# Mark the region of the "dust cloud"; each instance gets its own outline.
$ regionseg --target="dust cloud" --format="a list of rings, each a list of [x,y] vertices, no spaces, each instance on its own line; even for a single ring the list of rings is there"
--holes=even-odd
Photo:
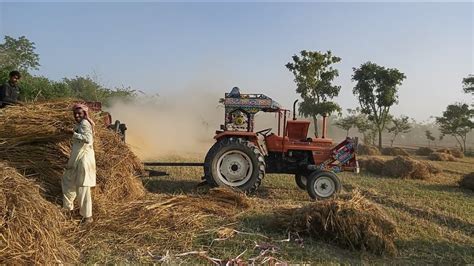
[[[108,110],[111,114],[114,122],[116,118],[127,125],[126,141],[139,158],[146,161],[168,158],[175,156],[188,158],[198,156],[203,158],[214,142],[213,137],[220,124],[223,123],[224,107],[219,105],[219,100],[223,95],[211,92],[194,92],[183,92],[178,95],[147,96],[140,97],[132,101],[114,101]]]

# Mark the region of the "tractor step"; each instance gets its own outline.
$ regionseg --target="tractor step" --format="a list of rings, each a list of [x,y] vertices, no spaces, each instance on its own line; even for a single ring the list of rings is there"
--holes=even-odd
[[[177,167],[181,166],[192,167],[203,167],[204,165],[204,163],[189,162],[145,162],[144,164],[145,168],[147,166],[166,166]]]

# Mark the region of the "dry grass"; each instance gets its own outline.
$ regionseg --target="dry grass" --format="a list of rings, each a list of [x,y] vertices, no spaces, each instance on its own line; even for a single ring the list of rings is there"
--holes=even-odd
[[[373,203],[367,200],[359,192],[354,192],[353,195],[343,198],[315,202],[300,208],[284,209],[275,211],[278,226],[281,226],[292,232],[302,233],[318,239],[325,239],[351,249],[360,250],[365,250],[377,254],[384,254],[395,255],[397,251],[396,247],[393,241],[396,236],[396,225],[380,208]]]
[[[8,166],[4,163],[0,162],[0,264],[54,264],[78,261],[79,253],[73,246],[66,241],[65,229],[71,228],[70,224],[62,214],[57,206],[45,200],[40,193],[40,187],[20,174],[14,169]]]

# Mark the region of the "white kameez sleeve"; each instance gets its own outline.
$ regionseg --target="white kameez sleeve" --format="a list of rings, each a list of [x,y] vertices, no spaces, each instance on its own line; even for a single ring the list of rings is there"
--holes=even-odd
[[[91,143],[92,141],[92,128],[88,120],[83,120],[80,125],[79,130],[80,133],[74,131],[73,138],[81,141],[85,143]]]

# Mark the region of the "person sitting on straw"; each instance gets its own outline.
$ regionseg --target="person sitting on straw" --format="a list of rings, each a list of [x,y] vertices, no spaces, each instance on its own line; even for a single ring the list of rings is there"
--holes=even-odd
[[[15,70],[16,71],[11,71],[9,74],[9,81],[0,86],[0,108],[7,107],[5,106],[16,104],[21,104],[18,100],[19,94],[20,94],[20,90],[18,86],[18,83],[21,78],[21,76],[20,72]]]
[[[69,211],[73,210],[73,202],[77,195],[79,204],[80,214],[83,218],[83,222],[88,223],[93,222],[92,213],[92,208],[91,187],[96,186],[96,168],[95,155],[93,147],[93,142],[94,122],[90,119],[87,106],[82,104],[75,104],[72,109],[74,118],[77,123],[74,128],[72,140],[73,144],[71,153],[66,170],[62,179],[63,203],[63,208]]]

